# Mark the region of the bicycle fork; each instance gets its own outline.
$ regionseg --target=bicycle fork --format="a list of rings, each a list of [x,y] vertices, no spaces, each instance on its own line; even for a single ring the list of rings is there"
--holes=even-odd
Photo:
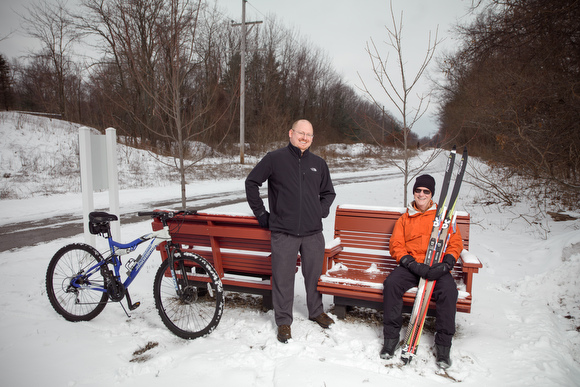
[[[176,294],[179,299],[183,299],[184,295],[184,290],[187,286],[187,276],[185,270],[183,266],[183,262],[180,264],[182,265],[181,269],[182,281],[183,281],[181,289],[180,287],[176,271],[175,272],[174,258],[177,248],[168,244],[166,247],[167,254],[168,264],[172,278],[174,287]]]
[[[168,243],[166,246],[168,264],[171,274],[175,290],[177,295],[180,296],[179,287],[177,280],[177,278],[174,267],[174,258],[175,248],[171,247]]]

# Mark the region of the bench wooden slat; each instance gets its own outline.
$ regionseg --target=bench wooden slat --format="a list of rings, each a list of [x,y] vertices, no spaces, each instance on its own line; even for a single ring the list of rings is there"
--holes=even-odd
[[[385,239],[385,234],[380,234],[360,233],[354,232],[344,231],[336,233],[336,237],[339,237],[344,244],[354,248],[368,248],[384,250],[389,250],[389,239]]]
[[[341,306],[345,305],[354,306],[359,306],[381,310],[383,301],[382,290],[370,287],[359,285],[352,285],[347,289],[343,284],[327,283],[325,284],[326,294],[333,295],[336,303]],[[466,297],[457,300],[457,312],[470,313],[471,309],[472,299],[471,294]],[[403,296],[403,302],[409,311],[414,303],[416,292],[406,292]],[[434,300],[429,303],[430,316],[436,307]],[[356,292],[357,297],[353,299],[353,292]],[[336,314],[340,317],[339,313]]]

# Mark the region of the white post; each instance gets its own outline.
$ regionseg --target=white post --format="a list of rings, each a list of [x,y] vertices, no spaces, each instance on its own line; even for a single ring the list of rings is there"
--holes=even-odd
[[[116,133],[116,129],[112,128],[107,128],[106,133],[107,167],[109,198],[109,212],[118,216],[119,220],[111,223],[111,232],[114,239],[120,242],[120,223],[119,196],[117,161],[117,155],[116,146],[117,142]]]
[[[79,149],[80,157],[81,179],[82,196],[83,206],[83,223],[85,242],[95,247],[95,236],[90,233],[88,223],[89,221],[88,214],[94,210],[93,191],[93,182],[91,162],[91,154],[90,129],[86,127],[81,127],[79,130]]]

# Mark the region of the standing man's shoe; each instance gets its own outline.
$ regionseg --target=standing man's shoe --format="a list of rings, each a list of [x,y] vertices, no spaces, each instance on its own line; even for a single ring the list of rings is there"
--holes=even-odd
[[[331,325],[335,323],[335,321],[325,313],[323,312],[315,318],[310,318],[311,321],[315,321],[317,323],[323,328],[329,328],[330,326]]]
[[[277,340],[283,343],[287,343],[288,341],[291,337],[291,327],[288,325],[279,325],[281,326],[278,326]]]

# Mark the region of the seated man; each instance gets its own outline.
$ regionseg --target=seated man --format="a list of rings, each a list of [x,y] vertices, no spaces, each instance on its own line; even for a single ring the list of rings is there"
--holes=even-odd
[[[458,294],[456,284],[450,272],[463,248],[462,238],[459,231],[450,230],[450,237],[443,260],[430,266],[424,263],[425,255],[427,250],[436,213],[437,206],[432,200],[435,190],[435,179],[429,175],[422,175],[417,178],[413,188],[414,199],[408,206],[407,212],[398,219],[393,231],[390,241],[390,254],[399,264],[384,281],[384,345],[380,353],[381,358],[388,359],[393,356],[399,341],[399,336],[402,320],[403,294],[409,289],[418,285],[420,278],[437,281],[433,289],[432,299],[436,301],[436,311],[435,340],[437,363],[441,368],[447,368],[451,366],[450,353],[451,342],[455,331],[455,323],[456,305]]]

